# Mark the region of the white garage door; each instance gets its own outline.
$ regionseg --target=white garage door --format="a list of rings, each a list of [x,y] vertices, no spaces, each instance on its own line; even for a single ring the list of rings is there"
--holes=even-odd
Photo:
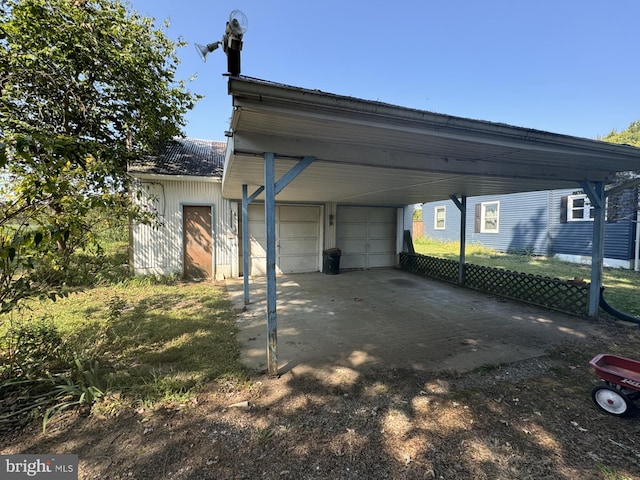
[[[320,228],[321,206],[295,206],[281,205],[276,207],[276,273],[297,273],[318,271],[320,267]],[[249,205],[249,226],[250,274],[258,276],[266,275],[266,245],[264,204]]]
[[[342,206],[337,209],[337,245],[342,251],[340,263],[340,268],[352,268],[356,269],[395,266],[396,262],[396,252],[397,212],[396,208],[378,207],[358,207]]]

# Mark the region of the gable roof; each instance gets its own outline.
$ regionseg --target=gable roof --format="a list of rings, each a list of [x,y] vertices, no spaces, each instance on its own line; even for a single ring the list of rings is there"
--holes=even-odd
[[[222,177],[225,157],[226,142],[187,138],[180,138],[168,143],[160,155],[138,159],[129,166],[129,173],[136,175],[191,176],[200,177]]]

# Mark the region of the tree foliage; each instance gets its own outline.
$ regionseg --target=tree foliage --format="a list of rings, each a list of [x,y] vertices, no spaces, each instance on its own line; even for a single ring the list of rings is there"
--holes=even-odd
[[[601,139],[601,140],[613,143],[626,144],[634,146],[640,147],[640,120],[631,123],[628,128],[620,132],[613,130],[608,134]]]
[[[637,186],[637,181],[640,176],[640,171],[626,171],[624,172],[618,172],[614,180],[609,186],[610,189],[624,185],[634,185],[633,195],[624,191],[611,195],[608,202],[608,217],[610,221],[623,219],[630,220],[637,218],[637,212],[639,207],[640,195]],[[640,120],[631,123],[628,128],[620,132],[613,130],[608,134],[600,139],[601,140],[613,143],[624,144],[640,147]]]
[[[64,269],[65,260],[76,248],[85,247],[95,240],[95,219],[100,216],[113,220],[141,214],[130,202],[130,180],[126,173],[128,163],[134,158],[154,153],[162,144],[181,133],[184,113],[193,106],[198,97],[187,91],[184,84],[174,78],[178,61],[176,51],[183,43],[172,41],[148,19],[131,10],[128,4],[109,0],[0,0],[0,209],[0,310],[10,310],[21,297],[36,293],[54,298],[61,291],[44,282],[38,268],[45,263],[60,271]]]

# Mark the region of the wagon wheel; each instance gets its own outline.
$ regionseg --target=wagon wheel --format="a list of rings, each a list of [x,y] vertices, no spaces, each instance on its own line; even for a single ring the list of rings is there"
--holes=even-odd
[[[592,391],[592,399],[599,408],[605,412],[617,416],[624,416],[630,413],[633,408],[633,404],[630,399],[616,388],[606,385],[596,386]]]

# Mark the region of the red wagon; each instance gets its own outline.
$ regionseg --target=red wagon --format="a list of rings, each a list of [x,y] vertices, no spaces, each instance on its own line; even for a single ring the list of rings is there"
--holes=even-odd
[[[634,400],[640,398],[640,361],[609,354],[599,354],[589,362],[593,367],[597,376],[602,379],[605,383],[595,387],[592,391],[592,399],[598,407],[607,413],[618,416],[628,415],[634,408]]]

